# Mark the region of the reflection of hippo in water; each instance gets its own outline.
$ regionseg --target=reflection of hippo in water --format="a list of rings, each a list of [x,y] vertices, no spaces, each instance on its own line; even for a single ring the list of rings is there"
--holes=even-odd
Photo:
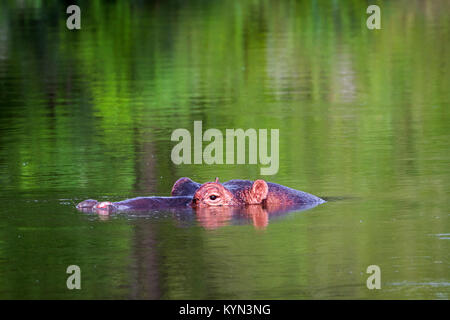
[[[142,197],[116,202],[99,202],[95,200],[86,200],[78,204],[77,208],[85,211],[94,209],[111,211],[168,209],[183,208],[191,206],[196,208],[218,206],[239,206],[250,205],[281,206],[293,206],[309,204],[317,205],[326,201],[313,195],[277,184],[273,183],[268,183],[263,180],[250,181],[246,180],[231,180],[222,184],[218,181],[201,184],[195,182],[188,178],[182,178],[175,182],[171,193],[172,197]]]
[[[188,207],[192,200],[192,196],[176,196],[174,197],[141,197],[130,199],[125,200],[118,202],[100,202],[91,199],[80,202],[76,207],[83,211],[89,211],[94,209],[114,211],[141,210],[152,210],[163,209],[180,208],[184,208]]]

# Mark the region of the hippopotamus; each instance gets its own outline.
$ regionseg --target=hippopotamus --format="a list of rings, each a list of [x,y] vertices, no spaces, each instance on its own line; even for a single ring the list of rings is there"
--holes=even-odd
[[[111,202],[107,201],[103,202],[99,202],[96,200],[89,199],[81,202],[75,207],[83,211],[99,210],[116,211],[146,210],[168,209],[177,208],[185,208],[189,206],[192,201],[192,196],[176,196],[174,197],[139,197],[116,202]]]
[[[188,178],[184,177],[175,182],[171,192],[172,196],[193,196],[191,207],[228,206],[237,206],[257,204],[290,206],[304,204],[320,204],[326,201],[311,194],[274,183],[267,182],[263,180],[258,180],[252,181],[235,179],[221,184],[217,177],[215,182],[208,182],[201,185]]]
[[[140,197],[117,202],[100,202],[90,199],[77,204],[77,208],[84,211],[95,210],[119,211],[134,210],[172,209],[189,207],[198,208],[225,206],[262,205],[275,207],[291,207],[301,205],[317,205],[326,201],[311,194],[305,192],[292,189],[281,185],[260,180],[251,181],[235,179],[224,183],[220,183],[218,178],[213,182],[209,182],[202,184],[192,181],[190,178],[184,177],[176,181],[172,188],[171,197]]]

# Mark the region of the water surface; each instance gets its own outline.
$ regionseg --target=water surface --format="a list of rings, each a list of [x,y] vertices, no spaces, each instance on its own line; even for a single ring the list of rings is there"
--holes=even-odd
[[[70,32],[66,27],[66,8],[61,1],[9,1],[0,3],[0,264],[0,299],[441,299],[448,299],[450,291],[449,252],[449,99],[448,54],[449,36],[448,1],[378,1],[382,11],[382,30],[368,30],[365,26],[367,2],[308,1],[302,2],[253,1],[134,3],[81,1],[82,30]],[[169,195],[172,184],[183,175],[198,181],[262,178],[332,200],[313,209],[269,217],[266,225],[258,225],[250,216],[219,217],[211,225],[201,215],[162,211],[140,215],[117,214],[106,217],[78,212],[74,204],[89,198],[115,201],[137,196]],[[172,148],[171,133],[178,128],[192,129],[196,119],[206,128],[280,129],[280,166],[276,176],[260,176],[260,165],[176,165],[169,159]],[[82,273],[82,290],[66,289],[66,267],[78,264]],[[368,265],[380,266],[382,290],[369,290],[366,285]]]

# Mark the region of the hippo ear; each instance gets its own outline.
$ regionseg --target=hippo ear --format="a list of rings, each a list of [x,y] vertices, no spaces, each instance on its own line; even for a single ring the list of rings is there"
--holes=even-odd
[[[251,191],[253,198],[258,203],[260,203],[267,198],[268,194],[268,187],[267,183],[263,180],[257,180],[253,183]]]

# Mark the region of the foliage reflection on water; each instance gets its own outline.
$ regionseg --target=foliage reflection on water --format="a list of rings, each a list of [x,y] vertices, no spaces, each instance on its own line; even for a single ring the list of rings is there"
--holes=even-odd
[[[449,299],[449,249],[448,236],[449,162],[449,122],[448,31],[448,1],[378,1],[382,11],[382,31],[366,29],[366,1],[339,2],[317,1],[291,2],[266,1],[178,2],[78,1],[82,11],[82,29],[78,32],[67,31],[64,1],[9,1],[0,3],[0,169],[2,210],[0,214],[0,298],[164,298],[168,299],[237,298],[295,299],[314,298],[408,298]],[[343,198],[306,211],[289,213],[276,220],[264,213],[244,213],[235,221],[229,213],[186,215],[167,212],[144,216],[120,215],[105,217],[80,213],[73,206],[87,197],[114,201],[137,196],[167,195],[174,181],[183,176],[205,182],[219,176],[221,180],[262,178],[324,197]],[[258,165],[175,165],[170,161],[171,133],[178,128],[192,129],[194,120],[201,120],[205,128],[253,128],[280,129],[280,167],[277,175],[260,178]],[[67,265],[78,264],[83,272],[83,289],[77,292],[65,289]],[[378,264],[382,271],[382,290],[369,291],[365,286],[367,265]]]

